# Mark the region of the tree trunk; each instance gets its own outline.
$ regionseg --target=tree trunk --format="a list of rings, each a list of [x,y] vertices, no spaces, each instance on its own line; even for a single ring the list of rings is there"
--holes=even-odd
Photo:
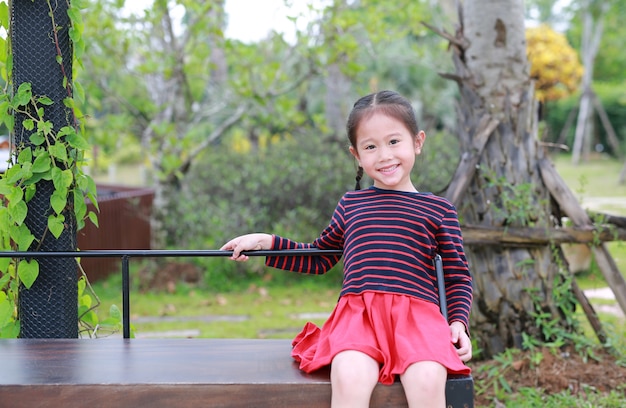
[[[550,229],[554,226],[553,205],[549,191],[542,180],[537,164],[543,153],[538,147],[537,110],[526,53],[523,0],[466,0],[460,14],[462,22],[453,45],[456,72],[454,76],[460,87],[460,103],[457,109],[459,138],[464,156],[477,156],[477,165],[472,168],[464,193],[455,200],[462,223],[488,228],[539,227]],[[566,330],[568,326],[552,295],[553,286],[559,271],[549,246],[509,247],[498,243],[487,245],[467,245],[466,249],[474,281],[474,301],[471,319],[471,330],[483,357],[489,357],[510,347],[521,347],[524,334],[541,339],[542,333],[535,318],[538,311],[546,313]],[[477,142],[476,138],[483,138],[487,128],[486,140]],[[496,126],[485,125],[496,121]]]
[[[348,114],[348,106],[341,102],[348,99],[346,95],[348,94],[350,81],[346,77],[341,71],[339,64],[333,63],[328,68],[328,73],[325,79],[326,88],[325,103],[325,115],[328,121],[328,125],[332,130],[335,140],[342,142],[344,141],[345,125],[345,119]]]
[[[594,64],[599,47],[603,32],[603,20],[611,2],[604,2],[600,7],[598,19],[595,19],[592,10],[592,2],[583,2],[583,27],[581,51],[584,69],[581,87],[581,94],[579,114],[576,127],[574,144],[572,151],[572,163],[579,164],[582,155],[583,162],[587,160],[590,149],[593,130],[593,113],[594,113],[592,84]]]
[[[208,91],[223,91],[222,87],[226,86],[228,78],[228,64],[225,46],[225,40],[223,36],[211,31],[208,36],[208,42],[210,45],[210,58],[211,68],[209,86]],[[219,28],[220,33],[225,30],[227,17],[225,11],[225,0],[214,0],[214,6],[210,9],[211,21],[215,21],[215,26]]]

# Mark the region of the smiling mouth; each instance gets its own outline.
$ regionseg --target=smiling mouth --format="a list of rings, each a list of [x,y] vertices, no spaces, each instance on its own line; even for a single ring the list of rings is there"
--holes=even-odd
[[[378,170],[379,172],[384,173],[390,173],[396,170],[399,166],[400,165],[393,165],[393,166],[382,168]]]

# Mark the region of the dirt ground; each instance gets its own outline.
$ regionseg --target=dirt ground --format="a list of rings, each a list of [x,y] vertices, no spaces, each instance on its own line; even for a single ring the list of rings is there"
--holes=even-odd
[[[539,364],[531,364],[534,353],[526,352],[516,355],[513,363],[499,371],[497,377],[503,377],[515,392],[523,387],[538,388],[544,389],[546,394],[555,394],[563,391],[570,390],[571,394],[583,397],[590,387],[600,393],[607,393],[611,390],[621,389],[622,393],[626,396],[626,367],[616,364],[614,357],[607,353],[597,354],[598,360],[590,359],[584,360],[582,356],[574,353],[562,352],[558,355],[546,349],[541,352],[543,357]],[[480,389],[476,386],[476,394],[475,407],[481,407],[494,406],[494,388],[490,385],[482,394]],[[470,364],[473,370],[473,376],[476,383],[483,381],[489,381],[487,373],[480,368],[487,365],[500,366],[496,361],[484,361]]]

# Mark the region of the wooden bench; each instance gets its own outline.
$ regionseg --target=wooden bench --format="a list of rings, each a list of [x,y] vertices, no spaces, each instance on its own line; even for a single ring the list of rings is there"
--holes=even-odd
[[[27,408],[46,407],[153,407],[328,407],[330,402],[329,370],[308,374],[301,372],[290,356],[291,340],[207,339],[7,339],[0,341],[0,407]],[[466,378],[448,380],[447,395],[449,407],[473,407],[473,383]],[[397,382],[391,386],[377,385],[372,396],[371,407],[407,407],[401,383]]]

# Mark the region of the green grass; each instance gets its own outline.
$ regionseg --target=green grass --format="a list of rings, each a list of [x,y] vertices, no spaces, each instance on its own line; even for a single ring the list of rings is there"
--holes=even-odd
[[[322,284],[316,284],[307,279],[302,282],[288,285],[264,284],[263,279],[251,283],[246,290],[223,293],[214,292],[207,288],[193,287],[180,283],[173,292],[156,291],[144,292],[133,289],[130,294],[131,323],[137,336],[158,336],[158,332],[174,337],[186,337],[186,333],[193,332],[193,337],[217,338],[293,338],[308,320],[321,326],[332,310],[338,296],[340,288],[331,289]],[[93,284],[94,290],[101,302],[98,313],[101,319],[106,318],[110,306],[114,304],[121,308],[121,279],[117,276],[113,276],[106,280]],[[322,280],[327,277],[315,277]]]
[[[594,199],[605,197],[610,198],[619,198],[615,201],[621,201],[621,205],[616,204],[607,206],[614,207],[617,214],[626,215],[626,184],[619,184],[619,175],[624,163],[620,161],[603,156],[596,157],[578,165],[573,164],[569,155],[552,156],[552,159],[558,172],[583,205],[586,206],[586,201],[594,202]]]
[[[626,183],[619,184],[619,175],[624,165],[623,162],[603,156],[596,156],[588,161],[577,165],[573,164],[569,155],[560,155],[552,158],[557,170],[570,189],[578,199],[582,207],[590,211],[608,213],[613,215],[626,217]],[[583,290],[607,286],[606,282],[595,265],[591,266],[591,271],[577,276],[577,281]],[[605,244],[621,273],[626,277],[626,242],[609,242]]]

